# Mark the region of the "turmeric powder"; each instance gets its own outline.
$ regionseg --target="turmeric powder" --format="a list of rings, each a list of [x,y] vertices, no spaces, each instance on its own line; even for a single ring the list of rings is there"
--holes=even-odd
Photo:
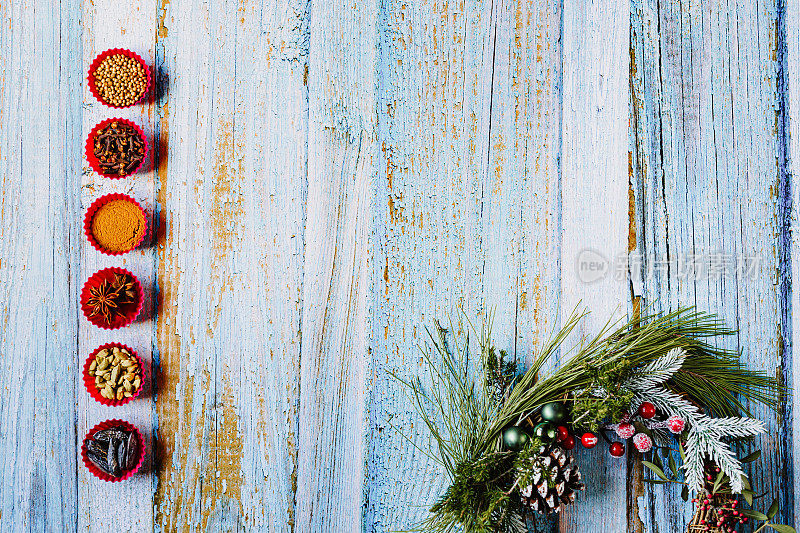
[[[91,232],[98,245],[109,252],[126,252],[134,248],[139,242],[146,227],[146,223],[142,212],[138,205],[130,201],[122,199],[115,199],[100,206],[93,216],[91,224]]]

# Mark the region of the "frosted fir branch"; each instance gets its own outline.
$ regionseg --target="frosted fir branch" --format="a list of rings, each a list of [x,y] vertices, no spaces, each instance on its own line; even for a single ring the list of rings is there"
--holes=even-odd
[[[743,438],[755,436],[765,431],[765,426],[763,421],[757,419],[745,417],[730,417],[712,418],[703,416],[703,426],[707,428],[708,432],[718,438],[728,437],[729,438]]]
[[[633,390],[640,390],[651,389],[663,384],[669,379],[681,368],[687,357],[687,353],[682,348],[674,348],[659,358],[649,363],[640,369],[636,371],[623,383],[623,387]]]
[[[742,478],[744,474],[740,462],[723,438],[741,438],[754,436],[764,431],[764,423],[760,420],[743,417],[710,418],[706,416],[701,416],[694,421],[687,437],[686,448],[686,457],[683,467],[686,473],[686,482],[693,491],[701,491],[703,487],[704,463],[705,457],[709,457],[729,477],[732,493],[739,493],[743,490]]]
[[[744,473],[740,462],[729,446],[723,439],[751,437],[764,431],[764,423],[758,419],[733,417],[711,418],[702,414],[699,408],[681,396],[667,389],[662,385],[681,368],[688,354],[680,348],[676,348],[637,371],[622,384],[634,393],[634,409],[646,400],[662,411],[677,415],[684,419],[690,427],[686,443],[686,458],[682,467],[686,474],[687,485],[697,493],[703,489],[704,481],[705,459],[710,457],[729,478],[732,493],[742,492],[742,479]]]
[[[679,416],[690,424],[699,417],[703,416],[696,406],[681,396],[659,386],[655,386],[647,389],[631,389],[634,393],[634,404],[631,409],[634,409],[642,403],[646,401],[651,403],[663,412],[674,414]]]

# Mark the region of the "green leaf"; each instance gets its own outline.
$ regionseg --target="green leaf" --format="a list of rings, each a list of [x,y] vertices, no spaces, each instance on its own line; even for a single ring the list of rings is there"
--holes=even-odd
[[[753,502],[753,500],[754,492],[750,490],[743,490],[741,494],[742,496],[748,504],[748,505],[752,506]]]
[[[646,483],[648,483],[656,485],[665,485],[670,483],[672,482],[664,480],[648,479],[647,479],[642,480]]]
[[[769,519],[765,514],[755,510],[751,509],[740,509],[740,513],[750,518],[757,520],[765,521]]]
[[[643,466],[647,467],[651,470],[662,479],[668,481],[668,479],[661,468],[650,462],[646,461],[642,461]]]
[[[748,455],[741,459],[740,460],[741,463],[744,464],[756,461],[758,459],[759,459],[762,453],[761,450],[757,450],[752,453]]]
[[[686,460],[686,457],[684,449],[682,443],[679,443],[679,452],[683,463],[685,464]]]
[[[688,485],[684,485],[681,492],[681,496],[684,502],[688,501],[689,497]]]
[[[677,466],[673,456],[671,454],[669,457],[669,466],[671,471],[673,475],[673,477],[677,478],[678,477]]]
[[[774,501],[773,501],[766,514],[769,519],[771,519],[776,515],[780,508],[780,504],[779,499],[777,496]]]
[[[796,533],[795,528],[792,527],[787,525],[775,524],[769,524],[769,527],[780,533]]]
[[[720,471],[717,476],[715,480],[712,493],[717,493],[719,490],[724,480],[725,474],[721,471]]]
[[[652,463],[656,465],[657,467],[663,471],[663,463],[661,459],[658,454],[654,453],[653,455],[652,453]]]

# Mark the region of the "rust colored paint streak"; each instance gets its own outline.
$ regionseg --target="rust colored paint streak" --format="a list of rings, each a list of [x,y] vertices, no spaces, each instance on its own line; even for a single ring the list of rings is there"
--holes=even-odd
[[[632,152],[629,151],[628,155],[629,163],[628,169],[629,175],[629,188],[628,192],[629,206],[628,212],[629,222],[628,247],[628,251],[631,252],[635,250],[637,245],[636,222],[635,218],[636,214],[635,196],[633,188],[633,157]]]
[[[156,35],[157,39],[162,39],[168,37],[168,29],[165,24],[166,14],[167,10],[170,0],[161,0],[159,8],[158,19],[156,27]]]
[[[166,234],[167,213],[162,211],[158,231],[158,285],[160,289],[157,322],[157,336],[160,364],[156,381],[158,393],[156,404],[158,427],[155,451],[155,466],[158,477],[155,499],[155,520],[163,530],[178,531],[181,524],[184,530],[191,529],[192,511],[197,505],[195,501],[183,499],[186,495],[193,496],[195,491],[184,491],[181,487],[198,482],[193,463],[202,452],[202,442],[193,442],[188,438],[192,432],[183,423],[192,424],[192,406],[194,402],[194,379],[184,375],[184,369],[182,365],[184,349],[180,336],[175,333],[178,301],[181,279],[170,252],[173,242],[173,233]],[[158,203],[163,208],[167,205],[169,185],[167,169],[167,151],[161,150],[156,172],[159,184]],[[169,134],[169,109],[166,103],[161,110],[162,116],[160,124],[161,146],[167,146]],[[180,447],[182,453],[176,454],[176,447]]]
[[[241,222],[243,213],[242,196],[238,187],[241,175],[241,166],[237,167],[236,172],[232,173],[230,169],[234,148],[234,138],[231,121],[227,120],[220,123],[219,128],[221,132],[215,147],[215,157],[211,204],[209,219],[211,227],[215,262],[222,262],[233,247],[233,239],[237,232],[228,228],[232,224],[237,225]],[[215,273],[220,265],[214,263]]]
[[[158,423],[155,456],[155,467],[158,474],[158,482],[155,498],[155,520],[163,529],[175,531],[179,529],[179,524],[188,525],[192,519],[191,512],[196,506],[195,501],[184,501],[184,495],[193,495],[194,491],[180,490],[188,483],[194,484],[196,480],[192,463],[202,452],[202,442],[192,442],[187,438],[191,433],[184,423],[192,424],[192,406],[194,402],[194,378],[183,378],[182,355],[184,351],[180,337],[175,332],[174,326],[177,316],[177,296],[180,286],[180,277],[178,269],[174,268],[166,251],[170,249],[172,240],[171,235],[163,241],[159,239],[158,283],[160,288],[157,335],[160,357],[160,367],[156,381],[158,389],[156,408]],[[165,206],[167,185],[166,172],[159,171],[161,186],[159,192],[159,203]],[[165,218],[163,214],[160,228],[165,228]],[[175,454],[176,447],[180,447],[181,453]]]
[[[493,189],[493,194],[500,194],[503,181],[503,166],[505,162],[505,150],[506,146],[502,134],[498,134],[497,139],[493,147],[494,149],[494,155],[495,177]]]
[[[238,241],[244,232],[242,227],[244,216],[243,197],[241,190],[242,169],[241,162],[233,164],[235,151],[243,152],[243,146],[235,146],[233,127],[231,120],[221,120],[218,127],[219,135],[215,147],[209,223],[212,236],[212,255],[211,262],[212,284],[220,287],[220,291],[212,296],[218,299],[214,308],[213,325],[209,324],[209,336],[215,336],[221,313],[227,307],[223,301],[225,292],[235,293],[236,284],[229,261],[231,252],[240,248]],[[238,429],[238,421],[236,389],[231,383],[231,377],[235,373],[229,371],[228,364],[218,360],[214,363],[218,370],[217,381],[222,380],[223,392],[220,399],[222,420],[216,419],[213,439],[210,443],[210,453],[215,462],[207,464],[206,479],[215,479],[215,490],[207,506],[209,510],[217,509],[217,499],[224,497],[238,503],[241,516],[241,469],[242,439]],[[229,310],[228,320],[235,320],[236,310]],[[235,172],[230,170],[235,165]]]
[[[629,91],[632,102],[632,117],[629,117],[629,125],[632,129],[635,135],[634,144],[637,154],[646,152],[639,149],[639,142],[638,135],[636,135],[639,118],[642,105],[636,85],[637,76],[638,74],[635,53],[635,48],[632,43],[629,47]],[[633,153],[629,150],[628,155],[629,199],[629,222],[628,251],[631,252],[635,250],[637,245],[637,241],[635,213],[636,209],[635,202],[635,194],[633,189],[634,175]],[[639,169],[643,174],[646,173],[646,168]]]
[[[174,511],[184,507],[183,502],[173,500],[173,475],[187,471],[185,464],[172,465],[176,440],[180,433],[180,419],[177,400],[172,394],[176,391],[181,373],[180,361],[181,347],[180,337],[174,334],[174,327],[169,326],[175,323],[177,303],[174,299],[173,282],[166,274],[174,270],[168,266],[165,252],[170,248],[172,239],[166,236],[166,214],[163,210],[167,200],[168,181],[167,164],[169,151],[159,148],[168,146],[169,134],[169,107],[166,101],[160,109],[161,118],[159,128],[160,139],[155,171],[158,184],[157,203],[162,208],[156,231],[156,239],[158,254],[157,276],[159,291],[157,298],[157,314],[156,333],[159,357],[159,366],[153,368],[154,386],[157,392],[155,405],[158,427],[154,442],[154,468],[157,473],[154,516],[155,521],[164,530],[176,530]],[[187,402],[192,403],[192,388]],[[168,0],[162,0],[165,7]],[[185,459],[190,454],[182,454]],[[162,36],[159,31],[157,38]]]
[[[638,504],[639,498],[646,497],[644,483],[642,457],[640,453],[630,448],[630,452],[627,456],[627,481],[630,488],[627,492],[627,513],[628,530],[632,533],[645,533],[645,528],[644,524],[639,516],[638,509]],[[641,315],[641,308],[642,298],[638,296],[634,296],[632,304],[632,316],[638,321]]]

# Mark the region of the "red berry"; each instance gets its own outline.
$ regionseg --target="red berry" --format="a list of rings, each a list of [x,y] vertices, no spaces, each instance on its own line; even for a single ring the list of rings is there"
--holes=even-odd
[[[617,425],[616,429],[616,433],[620,438],[625,439],[631,438],[635,433],[635,428],[632,424],[623,422]]]
[[[558,426],[557,429],[557,436],[556,440],[559,441],[564,441],[568,436],[569,438],[569,433],[568,429],[564,426]]]
[[[643,433],[637,433],[633,438],[634,445],[639,452],[645,453],[651,450],[653,446],[652,439],[647,435]]]
[[[588,449],[595,447],[598,442],[597,436],[589,432],[587,432],[582,435],[581,440],[583,446]]]
[[[667,425],[670,432],[674,434],[680,434],[684,430],[685,426],[685,421],[681,418],[676,415],[672,415],[667,421]]]
[[[576,443],[576,438],[570,435],[567,435],[567,437],[561,441],[561,446],[566,450],[571,450],[575,447]]]
[[[656,412],[655,406],[649,402],[644,402],[639,406],[638,413],[642,418],[649,419],[653,418],[655,416]]]
[[[620,457],[624,455],[625,451],[623,444],[619,442],[615,442],[610,445],[609,452],[612,456],[616,457]]]

